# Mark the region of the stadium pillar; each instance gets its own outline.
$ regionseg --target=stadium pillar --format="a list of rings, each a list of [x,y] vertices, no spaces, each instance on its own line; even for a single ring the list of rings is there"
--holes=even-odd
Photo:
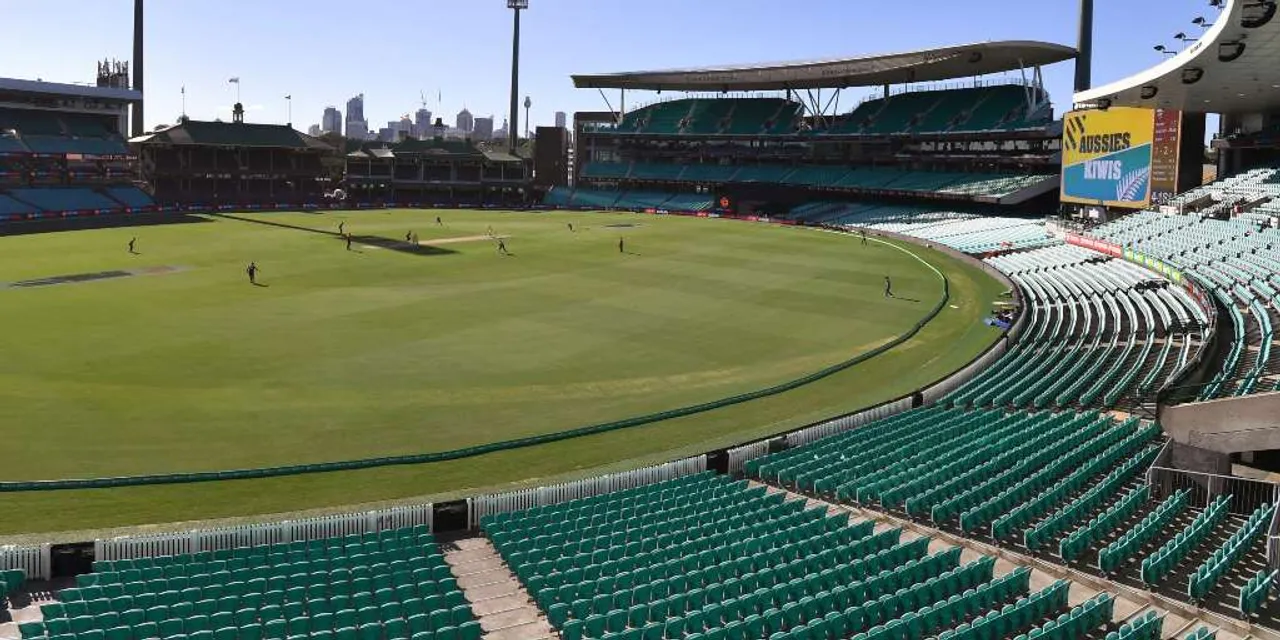
[[[1091,89],[1091,76],[1093,44],[1094,0],[1080,0],[1080,7],[1078,41],[1078,54],[1076,62],[1074,91],[1078,93]]]
[[[508,136],[509,140],[509,150],[514,153],[518,143],[518,110],[519,106],[518,97],[519,71],[520,27],[520,12],[528,7],[528,0],[507,0],[507,7],[513,10],[514,15],[513,28],[512,64],[511,74],[510,117]]]
[[[144,5],[143,0],[134,0],[133,57],[133,89],[140,93],[144,92],[143,27]],[[144,108],[142,98],[132,106],[131,136],[136,137],[144,134]]]

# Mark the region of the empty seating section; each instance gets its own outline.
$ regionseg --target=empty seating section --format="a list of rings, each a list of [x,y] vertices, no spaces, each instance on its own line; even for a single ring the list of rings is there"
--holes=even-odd
[[[573,194],[570,199],[571,206],[580,207],[605,209],[614,207],[621,193],[617,191],[597,190],[580,188],[574,190]]]
[[[630,163],[606,162],[592,162],[586,164],[583,168],[582,177],[586,178],[607,179],[622,179],[626,178],[630,175],[631,167]]]
[[[1265,212],[1274,211],[1280,197],[1280,168],[1272,166],[1254,168],[1189,190],[1175,197],[1170,204],[1188,213],[1195,213],[1205,218],[1222,213],[1235,214],[1238,203],[1242,208],[1255,206]]]
[[[565,640],[601,639],[632,640],[790,640],[967,637],[973,627],[990,631],[973,638],[992,638],[1027,630],[1066,609],[1068,583],[1059,581],[1041,592],[1030,593],[1031,571],[1023,566],[996,577],[994,558],[982,557],[962,565],[959,547],[931,553],[929,538],[907,540],[901,528],[876,532],[873,521],[851,523],[847,512],[837,516],[750,484],[706,473],[562,504],[483,518],[482,528]]]
[[[32,136],[24,136],[25,145],[34,153],[57,154],[116,155],[126,155],[128,151],[123,141],[114,139],[96,138],[72,138],[61,136]]]
[[[25,146],[20,139],[15,136],[8,135],[2,127],[0,127],[0,153],[30,153],[30,149]]]
[[[1201,544],[1205,541],[1210,532],[1226,518],[1229,496],[1220,496],[1206,509],[1198,515],[1191,525],[1175,538],[1141,561],[1141,573],[1144,584],[1154,584],[1160,581],[1178,565]]]
[[[989,258],[988,263],[1009,275],[1022,291],[1025,311],[1032,314],[1021,341],[992,366],[943,401],[950,405],[966,407],[991,407],[1066,408],[1072,406],[1133,406],[1147,401],[1151,390],[1171,381],[1203,345],[1203,336],[1190,311],[1195,305],[1180,287],[1138,290],[1136,285],[1156,278],[1136,265],[1102,256],[1069,244]]]
[[[28,214],[35,213],[37,209],[33,205],[16,200],[9,196],[0,194],[0,220],[4,220],[10,218],[21,218]]]
[[[9,193],[13,198],[46,211],[69,211],[111,209],[118,209],[121,204],[89,187],[60,187],[58,188],[20,188],[10,189]]]
[[[112,130],[115,118],[108,116],[30,109],[0,108],[0,155],[7,155],[5,165],[0,165],[0,175],[10,187],[0,187],[0,221],[29,219],[52,213],[111,210],[127,207],[153,206],[150,197],[133,187],[122,187],[118,194],[123,201],[95,186],[73,186],[87,176],[114,178],[123,177],[123,165],[110,165],[113,160],[102,156],[126,156],[129,152],[123,137]],[[57,184],[69,179],[72,187],[31,186]],[[109,166],[92,168],[94,162],[107,162]],[[69,166],[67,155],[76,159]]]
[[[636,190],[623,191],[585,188],[571,189],[557,188],[549,191],[542,202],[549,206],[600,209],[659,209],[673,211],[698,212],[710,210],[713,206],[712,196],[708,194],[675,193],[654,191]]]
[[[127,207],[136,208],[141,208],[155,205],[154,200],[146,193],[136,187],[130,186],[121,186],[119,187],[109,187],[105,189],[106,194],[115,200]]]
[[[714,183],[731,182],[739,170],[739,166],[733,165],[707,164],[690,164],[685,166],[680,178],[686,182],[699,182]]]
[[[574,194],[574,190],[566,187],[557,187],[550,188],[544,197],[542,204],[553,207],[567,207],[572,206],[572,199]]]
[[[908,92],[864,101],[848,115],[838,120],[836,126],[819,133],[883,135],[906,133],[931,133],[973,131],[1002,130],[1042,126],[1047,123],[1049,117],[1028,118],[1028,94],[1039,103],[1046,97],[1039,91],[1016,85]]]
[[[824,215],[815,221],[808,212],[802,212],[803,217],[792,216],[807,222],[815,222],[899,233],[942,244],[966,253],[982,253],[1013,249],[1025,249],[1060,243],[1048,234],[1041,220],[962,212],[934,206],[876,205],[849,203],[833,203],[823,210]]]
[[[123,138],[110,130],[102,118],[95,115],[20,109],[0,109],[0,131],[14,131],[20,147],[14,150],[11,144],[0,143],[0,151],[29,151],[33,153],[107,155],[122,155],[128,153]]]
[[[1263,505],[1247,518],[1235,533],[1206,559],[1189,578],[1187,596],[1194,601],[1200,601],[1233,566],[1240,557],[1264,535],[1269,524],[1275,507],[1274,505]]]
[[[795,133],[796,124],[802,113],[802,104],[779,98],[682,98],[675,100],[657,103],[633,110],[625,115],[616,130],[621,133],[704,135],[709,134],[735,134],[750,135]]]
[[[1069,562],[1075,560],[1103,539],[1146,506],[1150,496],[1150,488],[1146,485],[1142,485],[1110,503],[1106,510],[1071,531],[1058,542],[1058,556]],[[1035,545],[1025,543],[1028,548],[1035,549],[1045,542],[1045,538],[1070,523],[1050,519],[1048,526],[1032,528],[1035,534],[1027,533],[1035,536]]]
[[[911,171],[887,168],[828,166],[753,165],[749,166],[691,165],[636,162],[589,162],[584,166],[582,177],[591,179],[681,182],[730,183],[754,182],[825,188],[891,191],[907,193],[942,193],[962,197],[1001,198],[1046,181],[1057,179],[1054,175],[1041,173],[1011,174]]]
[[[1276,344],[1276,329],[1280,321],[1280,231],[1237,220],[1224,221],[1142,211],[1096,228],[1092,235],[1173,265],[1192,277],[1220,302],[1226,313],[1220,317],[1220,329],[1230,336],[1226,356],[1216,373],[1200,390],[1198,398],[1203,400],[1277,390],[1280,386],[1280,345]]]
[[[1020,540],[1034,527],[1033,518],[1068,504],[1070,491],[1095,486],[1116,490],[1144,471],[1152,456],[1159,428],[1132,420],[1120,423],[1092,412],[1074,416],[1066,414],[1003,414],[997,412],[931,408],[913,411],[823,441],[749,462],[746,471],[761,479],[840,500],[890,509],[969,532],[980,530],[998,539],[1014,537]]]
[[[94,563],[94,573],[78,576],[77,586],[59,592],[59,602],[41,606],[44,622],[24,625],[23,638],[122,640],[141,640],[149,638],[223,640],[279,640],[302,637],[359,640],[478,640],[482,632],[432,537],[423,526],[371,534],[253,547],[190,555]]]
[[[1168,497],[1136,524],[1124,532],[1098,552],[1097,567],[1103,574],[1112,574],[1133,559],[1134,555],[1149,542],[1164,533],[1165,528],[1169,525],[1186,509],[1188,501],[1188,491],[1182,490]]]

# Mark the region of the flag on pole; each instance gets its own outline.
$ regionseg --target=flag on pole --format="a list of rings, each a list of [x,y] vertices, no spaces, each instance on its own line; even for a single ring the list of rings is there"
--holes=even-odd
[[[233,77],[228,80],[229,83],[238,84],[240,83],[240,78],[238,77]]]
[[[291,100],[291,95],[286,95],[284,98],[287,100]]]
[[[185,85],[182,85],[181,88],[181,94],[184,95],[185,95]]]

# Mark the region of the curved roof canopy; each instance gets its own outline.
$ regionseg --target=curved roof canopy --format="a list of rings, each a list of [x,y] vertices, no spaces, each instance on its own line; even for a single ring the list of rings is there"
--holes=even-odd
[[[694,91],[749,91],[832,88],[939,81],[997,73],[1052,64],[1075,58],[1075,48],[1051,43],[1031,41],[998,41],[963,45],[902,53],[875,55],[820,61],[632,72],[593,75],[581,74],[571,76],[576,88]]]
[[[1197,113],[1244,113],[1268,111],[1280,107],[1280,20],[1275,3],[1256,0],[1228,0],[1218,19],[1194,44],[1160,64],[1118,81],[1076,94],[1073,101],[1078,105],[1103,107],[1118,106],[1177,109]]]

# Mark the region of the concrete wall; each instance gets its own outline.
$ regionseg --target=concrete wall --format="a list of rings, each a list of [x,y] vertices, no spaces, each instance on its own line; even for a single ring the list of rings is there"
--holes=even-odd
[[[1266,393],[1237,398],[1224,399],[1164,407],[1160,411],[1160,423],[1176,443],[1220,453],[1229,453],[1276,449],[1280,449],[1280,393]]]

